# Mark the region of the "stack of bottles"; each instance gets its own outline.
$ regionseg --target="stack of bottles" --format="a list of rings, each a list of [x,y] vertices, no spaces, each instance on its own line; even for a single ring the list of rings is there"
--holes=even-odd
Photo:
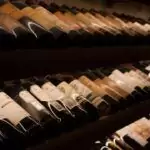
[[[0,146],[9,146],[13,144],[15,146],[28,146],[42,140],[49,138],[53,138],[63,132],[69,132],[90,122],[95,121],[104,116],[107,116],[134,105],[150,99],[150,79],[149,75],[150,61],[141,61],[141,62],[130,64],[123,64],[119,66],[104,67],[93,69],[88,69],[84,71],[78,71],[70,73],[52,74],[41,77],[35,76],[29,78],[9,81],[1,82],[0,87],[0,136]]]
[[[150,23],[144,20],[123,14],[119,14],[115,13],[111,14],[93,9],[88,10],[84,8],[80,9],[76,7],[69,7],[65,5],[60,6],[53,3],[47,5],[43,2],[41,2],[37,5],[28,5],[22,2],[16,1],[18,2],[0,2],[0,34],[1,50],[5,49],[9,50],[20,49],[48,48],[71,47],[91,47],[96,46],[119,45],[149,45],[150,29]]]
[[[148,118],[144,117],[128,125],[117,131],[113,134],[107,137],[101,141],[96,141],[92,147],[91,150],[149,150],[150,148],[150,121]]]

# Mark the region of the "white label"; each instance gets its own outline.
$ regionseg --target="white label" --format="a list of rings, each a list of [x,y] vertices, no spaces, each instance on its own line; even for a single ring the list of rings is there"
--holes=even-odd
[[[131,138],[138,142],[141,146],[145,146],[148,142],[143,138],[137,134],[135,133],[137,132],[132,132],[131,130],[128,134]]]
[[[127,84],[116,76],[117,75],[111,74],[109,77],[110,79],[114,81],[122,88],[127,92],[129,93],[133,91],[134,89],[129,87],[128,85],[127,87]]]
[[[92,91],[78,80],[73,80],[70,84],[79,94],[85,96],[83,97],[88,97],[92,92]]]
[[[21,107],[12,99],[6,94],[4,92],[0,92],[0,107],[1,105],[0,114],[4,115],[7,118],[15,125],[16,125],[23,119],[28,116],[31,116]]]
[[[126,134],[127,136],[127,134],[129,131],[129,126],[127,126],[121,129],[116,132],[120,137],[124,137]]]
[[[145,68],[147,71],[150,71],[150,65]]]
[[[22,106],[25,108],[27,108],[25,107],[29,105],[28,104],[34,105],[32,106],[34,107],[38,110],[40,111],[45,109],[45,108],[40,102],[39,103],[37,99],[32,96],[29,92],[24,90],[25,91],[21,91],[19,94],[19,98],[20,97],[22,101],[25,101],[23,102],[27,105],[25,106],[25,104],[24,106],[22,102]]]
[[[47,102],[51,101],[50,97],[46,94],[48,93],[44,93],[46,92],[37,85],[32,85],[30,88],[30,92],[41,101],[47,101]]]
[[[57,87],[65,94],[66,97],[63,99],[66,103],[68,100],[69,106],[70,107],[72,108],[79,105],[77,101],[75,100],[78,98],[79,94],[77,93],[76,92],[69,84],[65,82],[61,82]],[[67,98],[69,99],[66,99]]]
[[[64,97],[65,97],[64,93],[62,92],[55,86],[50,82],[45,83],[42,87],[41,87],[49,96],[52,100],[59,100],[63,98]]]
[[[60,104],[56,101],[50,101],[49,104],[51,104],[56,110],[61,111],[66,109]]]
[[[34,101],[30,103],[39,111],[44,110],[45,109],[43,105],[41,105],[38,101]]]
[[[24,90],[25,91],[21,91],[19,94],[19,97],[23,100],[28,103],[35,101],[37,101],[37,99],[32,96],[29,92]]]

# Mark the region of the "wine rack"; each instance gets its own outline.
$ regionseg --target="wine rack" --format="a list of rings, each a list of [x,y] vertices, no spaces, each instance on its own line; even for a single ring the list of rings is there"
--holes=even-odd
[[[132,62],[140,60],[145,60],[150,58],[150,46],[132,46],[128,47],[122,46],[116,46],[112,47],[108,46],[109,47],[81,48],[75,48],[43,50],[18,50],[10,52],[1,52],[0,57],[1,77],[5,79],[10,79],[21,78],[27,77],[33,75],[37,75],[49,73],[55,73],[63,71],[68,71],[81,69],[89,67],[99,67],[105,65],[125,63]],[[95,122],[86,125],[71,132],[65,133],[59,136],[52,139],[49,139],[35,146],[25,149],[28,150],[63,150],[88,149],[91,143],[98,139],[100,139],[110,134],[124,126],[127,125],[143,116],[149,115],[150,109],[150,101],[145,101],[133,106],[128,108],[110,116],[102,118]]]
[[[136,105],[131,107],[112,115],[101,119],[95,122],[82,127],[82,128],[77,129],[74,131],[69,133],[63,134],[60,136],[50,140],[45,141],[45,142],[38,145],[34,147],[26,149],[27,150],[50,150],[48,149],[55,150],[76,150],[76,149],[80,150],[87,149],[89,148],[91,143],[108,135],[109,135],[119,129],[139,119],[144,116],[148,116],[150,111],[150,101],[148,100],[149,101],[142,102]]]

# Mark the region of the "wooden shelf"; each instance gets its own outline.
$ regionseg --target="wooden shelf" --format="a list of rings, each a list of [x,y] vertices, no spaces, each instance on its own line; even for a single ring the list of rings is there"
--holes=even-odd
[[[65,134],[65,133],[58,137],[50,140],[48,140],[43,143],[31,148],[27,149],[28,150],[88,150],[91,144],[96,140],[102,139],[103,138],[108,135],[125,126],[140,118],[144,116],[148,116],[148,115],[150,112],[150,100],[147,100],[124,110],[112,115],[101,119],[95,122],[89,124],[72,132],[68,133]]]
[[[7,52],[0,52],[0,59],[1,77],[5,79],[10,79],[21,78],[30,76],[35,75],[43,75],[47,73],[55,73],[63,71],[68,71],[81,69],[89,67],[99,67],[105,65],[116,64],[120,63],[131,62],[141,60],[145,60],[150,58],[150,46],[143,46],[119,47],[115,46],[117,47],[111,47],[79,48],[62,49],[40,50],[27,50]]]

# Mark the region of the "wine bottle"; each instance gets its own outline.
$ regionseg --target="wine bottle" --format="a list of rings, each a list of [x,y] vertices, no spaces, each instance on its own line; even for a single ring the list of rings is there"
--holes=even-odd
[[[111,137],[111,138],[116,145],[118,145],[121,149],[126,150],[133,150],[133,148],[131,147],[126,143],[125,142],[119,135],[115,134],[114,133]]]
[[[1,113],[0,124],[0,140],[1,138],[0,142],[3,147],[8,148],[8,149],[12,147],[16,149],[18,149],[22,147],[24,147],[24,143],[25,137],[24,133],[21,131],[16,127]]]
[[[116,84],[117,84],[126,91],[131,94],[134,98],[132,102],[133,103],[135,103],[142,100],[142,94],[137,91],[136,92],[135,86],[134,88],[132,84],[128,82],[128,80],[121,77],[117,75],[112,73],[113,69],[112,70],[112,71],[105,68],[106,69],[102,68],[104,69],[101,68],[101,71],[112,80],[116,82]]]
[[[88,27],[83,23],[76,19],[74,15],[69,11],[68,10],[69,8],[67,6],[63,5],[59,8],[59,12],[60,10],[62,14],[63,12],[63,15],[67,18],[68,22],[72,24],[73,26],[77,26],[76,29],[80,33],[82,38],[81,41],[82,39],[80,46],[84,47],[88,47],[90,46],[91,48],[92,44],[93,42],[94,44],[93,38],[94,38],[92,33],[87,29]]]
[[[134,77],[130,76],[130,74],[128,74],[129,69],[124,68],[122,67],[118,67],[119,71],[120,76],[121,74],[120,73],[124,73],[121,75],[124,75],[130,82],[130,84],[131,82],[133,86],[134,84],[135,89],[140,93],[142,94],[142,98],[143,100],[147,100],[149,97],[149,93],[148,92],[150,91],[146,90],[149,88],[145,85],[147,84],[145,84],[139,80]]]
[[[21,85],[26,89],[34,96],[35,96],[38,101],[48,109],[51,115],[56,122],[54,127],[55,127],[54,131],[52,133],[53,137],[54,136],[58,134],[60,134],[60,133],[63,129],[63,124],[64,122],[63,118],[60,118],[62,113],[65,108],[64,108],[57,102],[52,100],[44,90],[39,87],[41,86],[39,86],[35,83],[30,80],[32,79],[21,79]]]
[[[89,20],[86,16],[75,8],[68,8],[72,15],[80,22],[85,25],[86,25],[86,29],[92,34],[93,34],[93,38],[92,42],[94,42],[94,45],[98,45],[103,43],[104,37],[104,33],[102,33],[99,29],[98,25],[96,25]]]
[[[48,80],[43,78],[44,77],[33,77],[31,80],[35,83],[40,86],[43,91],[47,93],[46,94],[50,97],[52,105],[57,109],[55,111],[58,117],[59,116],[61,119],[63,124],[63,128],[68,131],[73,129],[74,128],[76,124],[75,120],[76,120],[75,116],[67,107],[62,101],[64,94],[56,87],[49,81]]]
[[[114,36],[118,34],[117,32],[111,32],[113,31],[108,28],[110,27],[106,27],[106,24],[101,21],[92,14],[91,15],[90,11],[84,8],[80,9],[80,11],[86,15],[91,21],[92,19],[94,23],[98,24],[100,28],[105,34],[106,35],[108,36],[106,37],[110,36]]]
[[[98,111],[100,116],[102,116],[106,114],[107,114],[109,107],[107,102],[106,104],[106,102],[102,100],[100,96],[96,96],[92,90],[83,84],[77,79],[75,78],[71,78],[73,79],[70,83],[70,84],[76,91],[77,92],[81,95],[82,95],[86,98],[96,107]]]
[[[0,98],[1,104],[0,102],[1,108],[1,114],[5,116],[13,125],[26,135],[28,142],[33,141],[36,139],[31,140],[33,137],[37,139],[39,138],[35,136],[41,132],[41,127],[39,123],[31,117],[29,113],[28,113],[21,107],[10,97],[4,92],[1,91],[0,94]]]
[[[113,150],[121,150],[121,148],[115,144],[112,140],[108,138],[106,141],[106,144],[105,145]]]
[[[123,138],[125,141],[126,142],[132,147],[134,148],[132,149],[137,149],[144,150],[144,149],[139,143],[134,140],[134,137],[128,136],[130,135],[125,135]]]
[[[46,40],[50,43],[49,44],[50,47],[52,43],[53,45],[54,38],[51,32],[49,32],[43,27],[34,20],[33,20],[26,15],[28,14],[25,14],[18,9],[17,7],[20,3],[23,4],[20,2],[13,2],[13,4],[9,3],[10,2],[6,2],[2,4],[0,8],[0,12],[8,14],[17,20],[27,28],[30,32],[31,34],[32,32],[32,38],[34,35],[34,39],[38,40],[40,41],[35,43],[40,45],[36,45],[39,46],[44,46],[44,44],[47,45]],[[31,40],[28,38],[26,38],[26,40]],[[43,44],[42,42],[44,41],[45,43]],[[53,42],[50,42],[51,41]]]
[[[15,44],[14,43],[15,48],[21,48],[23,46],[26,39],[26,38],[30,38],[31,35],[31,40],[34,40],[34,36],[31,34],[30,33],[25,27],[13,18],[10,16],[6,14],[2,13],[0,15],[0,24],[1,24],[7,28],[8,31],[9,29],[9,32],[13,34],[16,39],[14,42]],[[30,45],[32,46],[30,48],[34,47],[34,45]]]
[[[67,74],[56,74],[56,78],[57,78],[65,84],[61,84],[60,88],[62,88],[66,89],[65,92],[65,94],[71,97],[77,101],[80,105],[84,109],[88,112],[88,116],[90,121],[93,121],[99,118],[98,112],[96,108],[87,98],[82,95],[84,94],[79,94],[82,93],[82,91],[80,91],[80,93],[77,92],[71,85],[70,83],[76,79],[72,76]],[[68,87],[68,91],[67,89]]]
[[[64,25],[65,28],[63,28],[64,32],[66,32],[70,40],[72,45],[79,45],[81,44],[82,36],[81,32],[82,30],[80,32],[79,28],[80,28],[77,24],[73,23],[71,19],[67,17],[61,12],[61,8],[59,6],[55,5],[52,2],[51,5],[46,7],[49,11],[49,15],[53,16],[54,18],[54,16],[58,19],[54,19],[56,20],[56,25],[60,26],[61,28],[61,25]],[[44,11],[45,11],[44,8],[37,6],[36,5],[36,9],[40,9]]]
[[[117,106],[119,106],[119,102],[111,97],[112,96],[108,96],[110,95],[106,93],[108,92],[104,92],[106,91],[104,90],[97,85],[91,80],[90,81],[91,76],[86,72],[81,72],[80,74],[79,81],[88,87],[96,94],[100,96],[101,96],[102,100],[103,99],[111,105],[112,112],[117,111],[118,111],[119,107]]]
[[[44,129],[43,132],[45,135],[43,136],[46,136],[45,131],[47,132],[47,136],[50,136],[54,135],[56,133],[53,133],[53,132],[56,127],[57,122],[56,121],[47,109],[34,97],[25,89],[20,85],[20,81],[12,81],[14,82],[5,83],[5,86],[4,91],[9,95],[22,107],[35,119],[39,121],[40,124],[43,128]]]
[[[93,72],[94,73],[101,79],[102,83],[103,83],[107,85],[116,91],[125,99],[127,100],[123,102],[127,103],[126,104],[126,105],[130,105],[132,102],[134,98],[132,95],[131,95],[126,91],[120,87],[112,80],[103,74],[100,70],[101,69],[96,68],[98,69],[92,70]]]
[[[62,96],[61,100],[67,107],[75,116],[76,117],[77,125],[81,125],[85,123],[86,121],[87,123],[88,115],[87,111],[83,109],[75,98],[74,96],[74,99],[72,95],[70,98],[70,95],[68,93],[68,86],[65,86],[66,84],[68,85],[67,83],[63,82],[58,78],[56,76],[52,76],[48,75],[49,76],[46,76],[47,81],[48,80],[54,85],[63,93],[63,98]],[[62,89],[61,87],[62,85]],[[63,87],[64,86],[64,89]]]
[[[13,34],[9,32],[10,31],[6,29],[8,28],[5,28],[1,23],[0,26],[0,42],[1,44],[0,45],[1,51],[6,50],[4,51],[8,50],[9,51],[14,49],[15,45],[14,44],[16,39],[14,35]]]
[[[69,39],[68,34],[66,34],[70,32],[69,31],[68,26],[64,23],[58,20],[58,18],[53,15],[51,15],[48,11],[43,8],[44,9],[35,8],[35,9],[24,4],[18,4],[20,5],[15,5],[19,8],[22,13],[30,18],[35,21],[42,26],[51,33],[52,33],[52,34],[54,38],[58,43],[59,41],[62,46],[65,46],[66,43],[64,43],[69,41]]]
[[[142,78],[147,82],[149,83],[150,81],[148,75],[146,73],[139,69],[134,66],[132,65],[134,64],[125,64],[122,66],[132,70],[137,74],[141,77],[139,78]]]
[[[147,140],[147,137],[149,137],[149,130],[148,132],[150,125],[149,120],[144,117],[131,124],[117,131],[117,134],[122,137],[123,137],[123,140],[134,149],[146,149],[146,147],[149,147],[149,144]]]
[[[128,76],[130,76],[132,78],[136,79],[137,82],[139,82],[139,85],[141,89],[146,93],[143,94],[146,94],[145,97],[147,96],[147,100],[149,98],[150,88],[150,82],[145,80],[146,79],[142,77],[139,73],[134,71],[134,70],[129,69],[123,66],[120,67],[128,70]]]
[[[91,78],[95,84],[96,84],[103,89],[104,89],[105,92],[110,95],[113,99],[117,100],[121,103],[123,103],[127,100],[123,98],[120,94],[121,93],[119,93],[112,88],[111,88],[103,83],[101,79],[95,74],[91,71],[93,70],[88,69],[86,72],[86,75],[87,73],[90,78],[91,76]]]

